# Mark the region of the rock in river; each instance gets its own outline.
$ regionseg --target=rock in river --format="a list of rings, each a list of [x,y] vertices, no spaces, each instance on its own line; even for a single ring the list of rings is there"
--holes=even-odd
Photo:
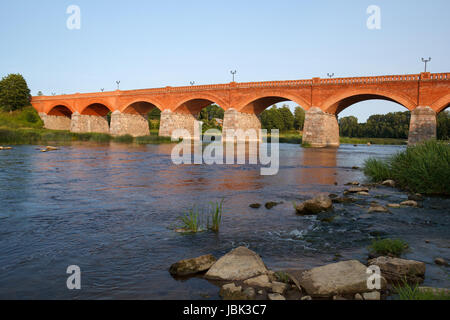
[[[243,300],[245,299],[245,295],[242,290],[242,286],[237,286],[233,283],[229,283],[231,284],[226,284],[221,287],[219,294],[224,300]]]
[[[249,286],[255,287],[270,288],[272,287],[269,277],[265,274],[259,276],[245,280],[244,283],[245,284]]]
[[[395,181],[393,180],[386,180],[382,182],[382,185],[385,186],[391,187],[395,187]]]
[[[173,275],[183,276],[197,273],[202,272],[207,270],[216,262],[216,258],[210,254],[195,258],[182,260],[174,264],[170,267],[169,272]]]
[[[383,206],[379,205],[373,205],[375,206],[371,206],[368,211],[369,213],[376,212],[389,212],[389,210]]]
[[[264,274],[268,273],[267,269],[259,255],[245,247],[238,247],[222,257],[215,263],[212,266],[205,275],[205,278],[209,279],[226,280],[244,280]]]
[[[303,272],[300,278],[300,285],[306,290],[307,294],[313,297],[331,297],[337,295],[355,295],[356,293],[367,292],[367,267],[358,261],[354,260],[349,260],[314,268],[307,271]],[[381,283],[382,289],[386,284],[386,280],[381,276]]]
[[[332,209],[332,200],[327,196],[329,195],[322,194],[312,199],[308,200],[307,200],[300,204],[296,205],[296,210],[297,214],[304,215],[311,215],[320,213],[320,212]]]
[[[388,257],[387,256],[383,256],[373,259],[369,260],[369,265],[375,265],[379,267],[383,276],[385,277],[388,282],[393,283],[401,283],[405,278],[408,283],[419,283],[423,282],[426,268],[425,263],[419,261]]]
[[[369,188],[365,187],[353,187],[346,190],[348,193],[354,193],[365,192],[369,192]]]
[[[418,207],[418,203],[416,201],[412,200],[406,200],[408,201],[404,201],[400,203],[401,206],[405,206]]]

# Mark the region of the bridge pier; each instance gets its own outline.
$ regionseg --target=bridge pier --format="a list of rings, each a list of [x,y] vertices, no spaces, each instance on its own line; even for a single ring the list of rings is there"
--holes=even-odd
[[[237,137],[239,142],[239,140],[248,141],[260,141],[261,139],[260,134],[261,124],[260,120],[256,114],[244,113],[231,108],[225,111],[224,116],[222,133],[223,135],[223,140],[234,140],[235,135],[236,131],[240,129],[245,132],[250,134],[242,137]],[[253,132],[247,131],[253,129]]]
[[[70,128],[71,132],[80,133],[94,132],[99,133],[109,133],[109,127],[108,122],[106,116],[82,115],[75,111],[72,115],[71,124]]]
[[[179,113],[173,112],[169,110],[164,110],[161,114],[160,123],[159,136],[170,137],[172,136],[172,132],[177,129],[184,129],[188,131],[192,138],[194,137],[194,126],[197,119],[195,116],[189,113]]]
[[[412,145],[428,140],[436,138],[437,134],[437,127],[436,112],[428,106],[420,106],[411,111],[411,115],[409,132],[408,141],[408,145]]]
[[[147,115],[122,113],[117,110],[112,113],[111,117],[110,130],[111,135],[116,135],[114,136],[123,135],[130,135],[134,137],[144,136],[148,136],[150,133],[148,119]]]
[[[326,147],[339,147],[340,143],[339,138],[339,127],[336,116],[332,114],[326,113],[319,108],[313,107],[306,112],[304,125],[302,143],[306,145],[317,148]]]
[[[70,130],[71,128],[71,118],[66,116],[62,116],[48,115],[44,113],[39,113],[40,118],[41,118],[44,123],[44,128],[52,130]]]

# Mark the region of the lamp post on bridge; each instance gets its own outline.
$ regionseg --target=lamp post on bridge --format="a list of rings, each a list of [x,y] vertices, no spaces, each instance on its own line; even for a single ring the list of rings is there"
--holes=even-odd
[[[120,82],[122,81],[116,81],[117,86],[117,90],[120,90]]]
[[[237,72],[235,69],[234,71],[230,71],[230,72],[232,75],[232,82],[235,82],[235,75]]]
[[[335,74],[333,73],[329,74],[331,73],[327,73],[327,76],[330,78],[334,77]]]
[[[423,63],[424,61],[425,67],[425,71],[423,72],[427,72],[427,63],[431,61],[431,57],[427,58],[429,59],[421,58],[423,59],[421,59]]]
[[[190,84],[192,86],[196,85],[195,84],[195,81],[191,81]]]

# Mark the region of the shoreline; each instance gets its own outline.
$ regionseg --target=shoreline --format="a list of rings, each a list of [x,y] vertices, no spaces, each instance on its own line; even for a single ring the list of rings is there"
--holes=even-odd
[[[37,145],[51,142],[58,143],[81,142],[93,142],[102,143],[115,142],[127,144],[150,144],[173,143],[170,137],[160,137],[157,130],[150,130],[149,135],[140,137],[133,137],[129,135],[115,136],[105,133],[75,133],[68,131],[63,131],[51,130],[40,128],[18,128],[0,127],[0,143],[10,145]],[[388,138],[356,138],[340,137],[341,144],[346,144],[361,145],[365,144],[380,145],[407,145],[407,140]],[[294,136],[290,133],[285,134],[281,133],[279,137],[279,143],[296,144],[300,145],[302,142],[302,135]],[[270,142],[270,136],[268,136],[267,141]]]

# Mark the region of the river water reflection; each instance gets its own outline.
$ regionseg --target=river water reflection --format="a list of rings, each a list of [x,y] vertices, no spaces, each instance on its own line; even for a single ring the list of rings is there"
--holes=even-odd
[[[198,278],[181,281],[174,280],[167,271],[171,264],[181,259],[211,253],[219,257],[238,245],[246,245],[260,254],[270,269],[307,268],[333,262],[336,253],[344,259],[359,259],[363,261],[367,256],[366,247],[375,236],[399,237],[408,241],[412,249],[405,256],[427,262],[426,285],[450,287],[447,269],[433,264],[434,258],[439,256],[450,260],[449,199],[432,198],[424,201],[424,208],[413,209],[407,208],[393,209],[393,215],[381,214],[366,215],[369,203],[374,200],[382,204],[406,199],[406,194],[390,188],[372,189],[370,197],[359,196],[357,205],[335,205],[336,217],[332,223],[321,222],[315,217],[298,217],[294,212],[291,201],[301,201],[318,192],[342,193],[346,182],[365,179],[362,171],[351,169],[371,156],[382,158],[401,150],[399,146],[360,146],[344,145],[338,149],[303,149],[296,145],[280,144],[280,172],[274,176],[261,176],[259,165],[173,165],[170,156],[173,145],[134,146],[117,144],[101,145],[80,144],[62,147],[61,151],[42,153],[33,146],[19,146],[10,151],[0,153],[0,298],[39,299],[101,298],[144,299],[201,299],[207,295],[217,299],[218,288],[206,281]],[[180,235],[172,230],[179,216],[194,205],[204,206],[225,198],[224,222],[218,235],[207,232],[195,235]],[[66,268],[70,265],[79,265],[82,273],[82,290],[69,292],[66,287]],[[249,208],[249,204],[258,202],[263,204],[268,201],[283,202],[271,210]]]

